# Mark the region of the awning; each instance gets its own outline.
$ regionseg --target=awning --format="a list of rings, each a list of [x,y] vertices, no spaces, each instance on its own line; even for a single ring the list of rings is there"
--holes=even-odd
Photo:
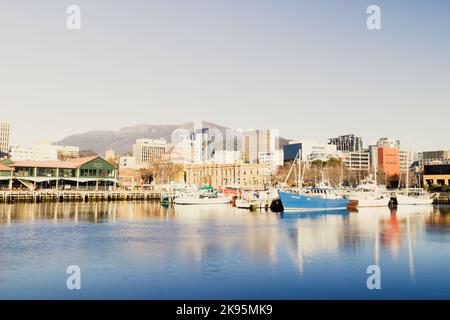
[[[117,179],[113,179],[113,178],[109,179],[101,178],[102,179],[88,178],[65,178],[45,177],[13,177],[13,179],[21,180],[39,183],[42,182],[47,182],[61,180],[77,182],[85,183],[86,182],[103,182],[101,181],[110,182],[118,182]],[[3,180],[8,180],[11,178],[9,177],[3,177],[7,179],[0,179]]]

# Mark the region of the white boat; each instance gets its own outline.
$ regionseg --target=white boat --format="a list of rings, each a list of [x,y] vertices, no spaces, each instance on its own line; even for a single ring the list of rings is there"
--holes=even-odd
[[[395,195],[397,201],[397,205],[432,205],[435,197],[437,197],[440,195],[438,193],[432,194],[428,193],[427,191],[422,188],[409,188],[409,168],[407,168],[406,173],[406,189],[397,191]],[[409,159],[409,151],[407,154],[407,162]]]
[[[235,205],[237,208],[244,209],[250,209],[251,207],[251,206],[250,202],[244,199],[236,199],[235,201]]]
[[[433,205],[434,198],[438,196],[438,194],[430,194],[421,188],[413,188],[415,189],[408,188],[408,189],[401,191],[396,192],[397,205]]]
[[[173,202],[177,205],[218,205],[229,204],[232,200],[232,196],[224,196],[220,194],[211,187],[207,186],[208,187],[203,187],[199,188],[197,192],[189,194],[183,194],[176,196]]]
[[[232,200],[232,198],[227,196],[219,197],[208,197],[188,196],[184,196],[180,197],[177,197],[173,200],[176,205],[222,205],[229,204]]]
[[[357,201],[356,207],[362,208],[363,207],[387,207],[389,203],[390,197],[386,189],[379,185],[370,177],[362,181],[362,184],[358,185],[354,191],[349,193],[348,197],[350,201]]]

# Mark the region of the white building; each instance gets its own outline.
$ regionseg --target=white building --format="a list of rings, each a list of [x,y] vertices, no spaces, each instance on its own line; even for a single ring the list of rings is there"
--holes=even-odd
[[[399,157],[400,173],[405,175],[409,167],[410,168],[413,162],[416,161],[417,157],[414,151],[412,150],[406,151],[408,150],[399,150]]]
[[[136,159],[137,164],[151,163],[151,162],[162,159],[166,152],[167,148],[167,142],[163,139],[137,139],[135,144],[133,146],[133,155]]]
[[[282,166],[283,164],[283,150],[279,149],[272,152],[260,152],[258,155],[258,163],[268,165],[272,167]]]
[[[242,161],[242,155],[241,151],[231,150],[218,150],[220,151],[216,151],[212,159],[211,159],[207,162],[221,164],[226,164],[241,163]]]
[[[279,129],[253,129],[247,131],[242,134],[242,148],[243,158],[246,163],[258,163],[260,154],[273,154],[274,159],[278,156],[274,154],[279,153]]]
[[[301,150],[300,154],[301,156],[301,160],[307,163],[309,163],[315,160],[327,161],[331,158],[339,158],[342,154],[337,150],[336,145],[321,144],[316,141],[310,140],[300,140],[295,142],[290,142],[290,144],[301,144]]]
[[[350,170],[351,171],[365,171],[369,173],[370,169],[370,154],[368,150],[364,151],[356,152],[347,152],[342,154],[342,159],[344,166]]]
[[[185,133],[177,136],[177,141],[173,144],[173,148],[171,150],[170,156],[171,160],[175,163],[190,163],[194,162],[195,155],[194,146],[195,142],[193,138],[193,134],[189,133]]]
[[[59,160],[60,159],[61,160],[77,158],[79,157],[80,150],[79,147],[71,146],[55,146],[57,150]]]
[[[11,160],[16,161],[24,161],[28,160],[39,161],[55,161],[61,159],[74,158],[78,157],[79,153],[79,148],[70,146],[62,146],[47,144],[36,144],[30,147],[14,146],[10,146],[10,156]]]
[[[138,165],[135,157],[134,156],[124,155],[126,156],[121,156],[119,159],[119,169],[138,169],[142,167],[143,166]]]
[[[10,126],[8,122],[4,121],[0,121],[0,158],[1,158],[7,155],[9,151],[10,147]]]

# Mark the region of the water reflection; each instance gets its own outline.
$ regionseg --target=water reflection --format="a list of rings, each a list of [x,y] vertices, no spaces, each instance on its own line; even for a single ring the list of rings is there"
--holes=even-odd
[[[410,282],[415,282],[443,267],[450,267],[450,259],[440,260],[441,252],[436,250],[436,243],[442,251],[450,248],[450,207],[404,206],[392,211],[387,208],[368,208],[351,211],[286,213],[282,214],[247,211],[229,207],[196,207],[188,206],[162,207],[158,202],[100,202],[96,203],[53,203],[0,205],[0,284],[0,297],[18,283],[8,282],[11,278],[18,282],[25,281],[25,275],[36,267],[50,271],[75,259],[90,266],[105,278],[95,278],[104,287],[109,278],[121,274],[126,287],[133,283],[127,294],[135,298],[134,288],[145,298],[161,297],[161,291],[152,291],[153,286],[142,288],[149,281],[166,286],[173,285],[173,292],[167,291],[167,298],[185,298],[174,280],[181,282],[194,298],[208,298],[213,286],[218,298],[238,298],[230,293],[247,282],[246,298],[280,298],[272,295],[276,287],[286,298],[310,297],[311,292],[331,290],[324,278],[324,272],[365,269],[370,263],[385,266],[407,276]],[[311,291],[288,291],[287,287],[299,285],[298,281],[315,284]],[[435,259],[441,263],[427,265],[427,259]],[[399,280],[399,289],[407,285]],[[56,261],[54,266],[48,266],[48,261]],[[361,280],[355,275],[355,283]],[[23,282],[22,286],[27,287],[28,283]]]

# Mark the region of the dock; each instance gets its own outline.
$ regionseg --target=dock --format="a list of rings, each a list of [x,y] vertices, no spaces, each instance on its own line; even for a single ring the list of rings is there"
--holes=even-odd
[[[0,191],[0,202],[7,203],[12,203],[33,202],[37,203],[42,202],[82,202],[105,201],[130,201],[161,200],[161,192],[155,191],[127,191],[123,190],[93,191],[80,191],[82,190],[74,191],[40,190],[36,191],[29,191],[22,190],[18,191]]]
[[[436,198],[435,198],[433,203],[436,205],[440,205],[445,204],[450,205],[450,194],[443,194]]]

